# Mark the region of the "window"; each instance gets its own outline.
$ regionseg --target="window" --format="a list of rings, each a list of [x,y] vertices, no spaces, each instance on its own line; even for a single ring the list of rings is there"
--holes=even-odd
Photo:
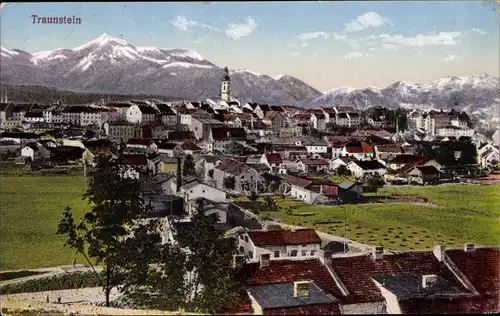
[[[301,254],[303,255],[301,256],[307,256],[307,251],[306,250],[302,250]]]
[[[290,256],[292,257],[296,257],[298,252],[297,250],[292,250]]]
[[[307,247],[307,245],[302,245],[302,247]]]
[[[251,251],[248,252],[248,257],[251,258],[253,258],[253,252]]]
[[[280,251],[274,251],[274,256],[275,258],[279,258],[280,254]]]
[[[239,247],[239,252],[242,253],[244,252],[244,247],[242,246]]]
[[[315,256],[316,254],[316,250],[311,250],[311,256]]]
[[[241,235],[239,236],[241,240],[244,240],[244,237],[245,236]]]
[[[245,242],[249,242],[249,240],[248,236],[245,236],[244,238]]]

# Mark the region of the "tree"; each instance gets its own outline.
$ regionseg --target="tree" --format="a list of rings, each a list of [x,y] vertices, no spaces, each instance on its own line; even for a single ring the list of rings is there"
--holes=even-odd
[[[89,186],[82,199],[87,200],[92,209],[85,213],[79,224],[76,224],[70,208],[66,208],[58,225],[57,234],[67,235],[65,245],[75,249],[77,253],[83,255],[95,271],[93,261],[98,265],[103,265],[103,275],[100,279],[106,298],[106,306],[110,305],[109,296],[112,288],[119,285],[123,278],[121,268],[124,262],[135,259],[122,251],[124,239],[128,236],[136,220],[145,215],[146,209],[140,194],[140,185],[138,179],[122,176],[123,170],[118,161],[102,156],[96,157],[97,166],[89,181]]]
[[[477,150],[475,146],[472,142],[463,142],[461,145],[461,154],[458,162],[462,165],[466,165],[477,164]]]
[[[437,162],[444,166],[450,166],[455,165],[456,161],[453,148],[447,143],[442,143],[444,144],[441,144],[438,150],[435,158]]]
[[[212,179],[213,179],[214,173],[214,169],[210,169],[208,172],[208,176]]]
[[[182,174],[183,176],[187,176],[192,175],[192,176],[196,175],[196,172],[194,160],[192,156],[193,155],[187,155],[183,163]]]
[[[352,174],[352,172],[348,169],[347,169],[345,165],[340,165],[337,169],[337,175],[342,176],[351,176]]]
[[[246,150],[244,146],[240,143],[235,141],[229,141],[224,147],[224,153],[225,151],[228,155],[237,156],[243,156],[246,154]]]
[[[278,206],[274,200],[271,196],[266,196],[264,200],[263,205],[264,209],[269,212],[276,211],[278,210]]]
[[[254,202],[257,201],[258,197],[259,199],[259,195],[257,195],[255,191],[251,191],[250,195],[248,197],[249,200]]]
[[[232,176],[228,176],[223,179],[223,184],[226,189],[233,190],[235,189],[235,183],[236,181],[234,177]]]
[[[193,216],[189,225],[185,226],[175,243],[167,242],[160,249],[157,265],[147,275],[146,282],[142,282],[137,273],[130,281],[137,279],[139,285],[130,287],[127,293],[127,300],[148,308],[175,310],[181,309],[192,312],[213,314],[233,305],[241,288],[240,284],[235,279],[236,271],[232,264],[234,256],[237,252],[236,243],[233,238],[225,238],[223,231],[216,230],[217,214],[207,216],[198,211]]]

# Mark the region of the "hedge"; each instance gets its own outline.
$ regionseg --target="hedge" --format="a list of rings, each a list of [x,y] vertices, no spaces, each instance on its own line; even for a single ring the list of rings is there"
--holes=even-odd
[[[75,272],[73,273],[66,273],[49,277],[44,277],[28,280],[23,282],[6,284],[0,287],[0,295],[22,293],[49,291],[95,287],[100,287],[98,276],[93,272]]]
[[[26,270],[22,270],[20,271],[16,271],[0,272],[0,281],[10,280],[20,278],[36,275],[43,274],[47,272],[42,272]]]

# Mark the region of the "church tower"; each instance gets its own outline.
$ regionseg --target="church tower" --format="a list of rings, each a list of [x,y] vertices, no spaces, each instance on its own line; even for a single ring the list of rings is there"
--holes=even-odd
[[[224,70],[224,76],[222,77],[221,84],[221,99],[226,102],[230,102],[231,100],[230,93],[231,95],[229,71],[227,67],[225,67]]]

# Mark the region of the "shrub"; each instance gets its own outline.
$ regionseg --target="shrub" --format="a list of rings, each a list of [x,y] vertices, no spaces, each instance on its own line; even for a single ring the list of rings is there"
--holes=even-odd
[[[45,277],[28,280],[24,282],[7,284],[0,287],[0,295],[20,293],[26,293],[70,289],[74,289],[90,287],[96,287],[100,286],[98,276],[92,272],[76,272],[72,273],[66,273],[49,277]]]

